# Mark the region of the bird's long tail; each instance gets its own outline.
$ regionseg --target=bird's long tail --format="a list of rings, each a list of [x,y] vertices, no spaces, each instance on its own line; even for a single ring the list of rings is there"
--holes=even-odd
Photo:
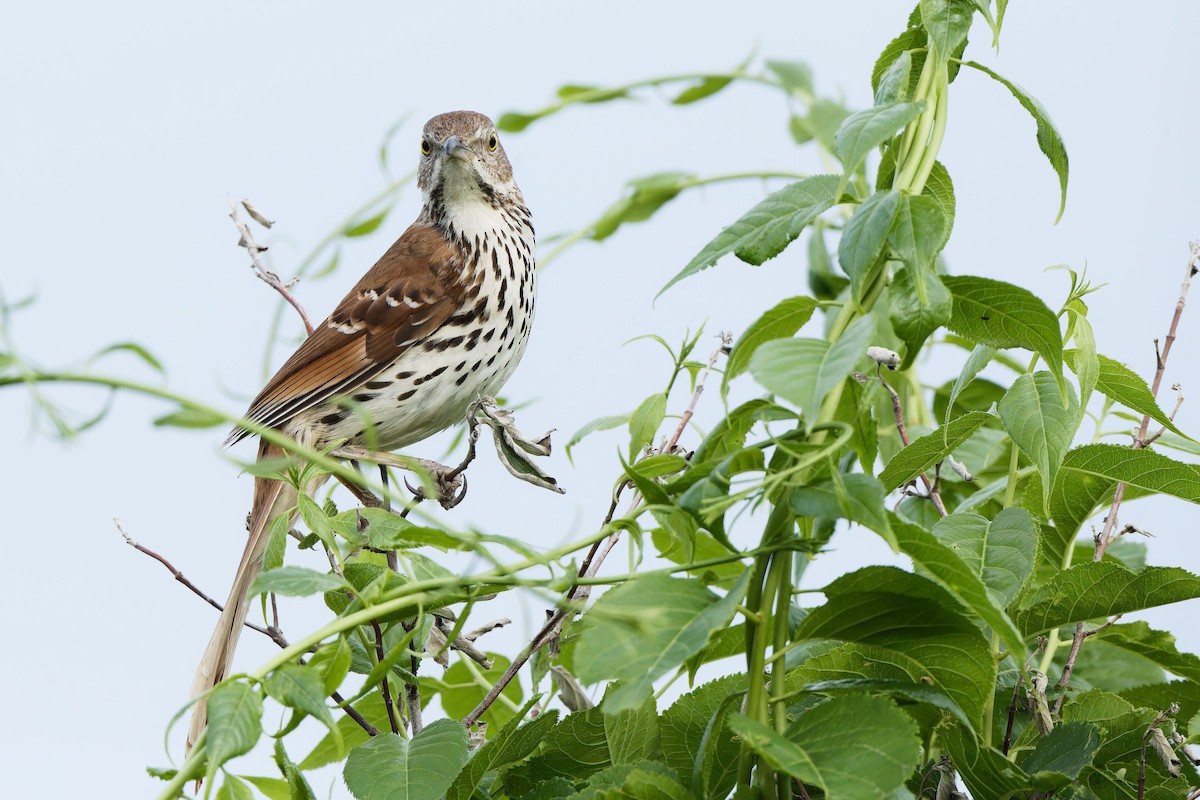
[[[197,670],[191,690],[191,697],[197,697],[212,688],[230,673],[237,644],[249,606],[249,589],[255,577],[259,574],[274,519],[294,508],[297,501],[297,490],[287,482],[255,477],[253,505],[249,525],[249,536],[226,603]],[[205,727],[207,719],[205,701],[200,701],[194,706],[188,732],[186,748],[190,750]],[[282,457],[285,453],[278,447],[262,441],[257,460]]]

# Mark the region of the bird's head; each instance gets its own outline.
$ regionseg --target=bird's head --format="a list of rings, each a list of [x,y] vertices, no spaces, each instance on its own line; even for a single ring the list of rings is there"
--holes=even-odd
[[[520,194],[513,180],[512,167],[501,144],[494,124],[486,115],[470,111],[456,111],[435,116],[426,123],[419,143],[420,153],[418,183],[427,205],[453,206],[461,203],[484,202],[494,207],[513,200],[520,201]]]

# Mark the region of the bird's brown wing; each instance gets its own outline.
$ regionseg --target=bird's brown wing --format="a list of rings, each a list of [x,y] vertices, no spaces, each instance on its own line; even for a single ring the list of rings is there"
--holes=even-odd
[[[293,417],[337,395],[345,394],[387,369],[404,350],[431,335],[452,315],[461,302],[463,289],[456,279],[460,269],[458,251],[436,229],[419,223],[412,225],[373,266],[320,326],[304,341],[256,397],[245,415],[249,420],[279,428]],[[232,432],[227,443],[235,443],[250,433],[241,428]]]

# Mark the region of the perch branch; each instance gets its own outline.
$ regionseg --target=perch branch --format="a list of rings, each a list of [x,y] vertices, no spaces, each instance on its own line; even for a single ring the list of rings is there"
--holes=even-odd
[[[1192,279],[1200,268],[1200,240],[1190,243],[1189,255],[1179,295],[1162,349],[1158,349],[1158,340],[1155,340],[1156,354],[1156,370],[1151,386],[1152,395],[1157,398],[1169,355],[1176,338],[1179,324]],[[1114,491],[1114,496],[1101,532],[1096,535],[1093,559],[1096,563],[1101,561],[1108,547],[1120,534],[1117,530],[1118,516],[1127,484],[1119,482]],[[1071,648],[1057,687],[1064,690],[1069,683],[1078,653],[1083,641],[1088,635],[1083,622],[1079,622],[1074,632]],[[1142,422],[1131,446],[1135,449],[1145,448],[1150,419],[1148,414],[1143,416]],[[1055,704],[1060,707],[1062,698]]]

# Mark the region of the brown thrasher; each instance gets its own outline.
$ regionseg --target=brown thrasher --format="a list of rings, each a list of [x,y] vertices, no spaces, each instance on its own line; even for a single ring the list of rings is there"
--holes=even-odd
[[[476,398],[493,395],[513,372],[525,348],[534,312],[535,279],[534,234],[531,219],[492,121],[480,113],[461,111],[434,116],[423,128],[418,182],[423,202],[420,215],[268,382],[246,413],[247,419],[279,429],[304,446],[319,449],[338,441],[387,451],[410,445],[465,419],[467,408]],[[250,585],[259,572],[273,519],[296,511],[297,489],[284,482],[256,477],[248,539],[228,599],[194,678],[192,697],[205,693],[228,675],[248,606]],[[187,742],[189,750],[207,723],[203,700],[194,709]],[[258,460],[283,456],[281,448],[261,442]],[[230,444],[250,435],[240,428],[230,435]]]

